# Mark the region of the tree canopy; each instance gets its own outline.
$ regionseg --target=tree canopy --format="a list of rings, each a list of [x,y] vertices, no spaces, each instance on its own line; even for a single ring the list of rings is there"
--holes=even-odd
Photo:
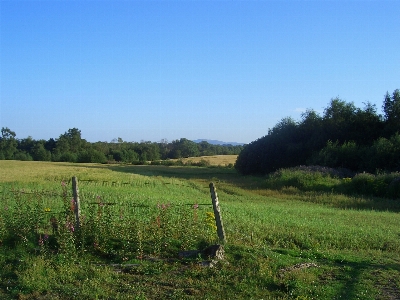
[[[356,171],[365,171],[374,172],[378,170],[400,171],[400,92],[397,88],[391,95],[387,92],[384,97],[383,108],[384,116],[379,115],[375,105],[366,103],[364,108],[357,108],[353,102],[346,102],[338,98],[332,99],[321,116],[311,109],[302,114],[300,122],[288,117],[284,118],[268,131],[267,135],[256,140],[244,147],[236,162],[235,167],[241,174],[266,174],[282,168],[304,165],[318,164],[323,166],[347,168]]]
[[[171,158],[177,159],[185,157],[193,157],[206,155],[229,154],[239,154],[244,146],[220,145],[214,145],[204,142],[198,144],[185,138],[170,142],[163,140],[157,143],[148,141],[134,142],[126,142],[120,137],[109,142],[102,142],[90,143],[82,138],[81,131],[77,128],[72,128],[60,135],[58,139],[40,140],[35,140],[30,136],[23,139],[16,139],[16,133],[4,126],[1,131],[0,144],[0,159],[32,160],[45,161],[84,162],[94,162],[98,163],[113,162],[119,162],[139,164]]]

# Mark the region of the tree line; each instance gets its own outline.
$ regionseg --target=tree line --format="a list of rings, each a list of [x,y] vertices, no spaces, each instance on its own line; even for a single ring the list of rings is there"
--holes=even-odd
[[[216,155],[229,155],[239,154],[243,147],[239,145],[214,145],[204,141],[200,143],[196,143],[185,138],[168,142],[166,139],[159,142],[141,141],[143,142],[125,142],[121,137],[110,142],[99,142],[91,143],[82,138],[81,131],[77,128],[73,128],[60,135],[58,139],[40,140],[35,140],[31,137],[20,139],[16,139],[16,133],[7,127],[1,128],[0,147],[0,160],[25,160],[65,162],[99,163],[114,162],[118,162],[138,164],[167,159],[177,159],[187,157],[192,157]]]
[[[355,171],[363,171],[372,173],[384,171],[400,171],[400,90],[396,89],[392,94],[386,93],[382,106],[383,114],[378,114],[376,106],[368,102],[364,103],[365,107],[361,108],[356,107],[353,102],[347,102],[337,98],[332,99],[321,116],[315,110],[310,109],[303,113],[299,122],[289,117],[284,118],[268,131],[267,135],[256,140],[245,146],[239,155],[235,165],[236,169],[243,174],[266,174],[280,169],[302,165],[319,165],[336,168],[345,168]]]

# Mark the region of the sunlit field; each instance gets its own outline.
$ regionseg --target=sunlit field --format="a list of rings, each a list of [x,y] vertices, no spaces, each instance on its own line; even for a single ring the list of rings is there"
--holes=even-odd
[[[283,177],[264,177],[240,176],[234,169],[222,166],[232,163],[232,157],[213,157],[212,167],[144,166],[5,161],[0,161],[0,276],[0,299],[400,299],[400,200],[379,198],[366,195],[346,195],[346,189],[349,179],[321,177],[289,172]],[[212,268],[203,264],[211,258],[199,255],[192,257],[183,257],[182,253],[193,250],[200,250],[218,243],[209,186],[213,181],[217,189],[227,241],[224,245],[225,255]],[[74,175],[78,178],[80,202],[80,228],[76,226],[71,179]]]
[[[230,164],[234,165],[236,161],[237,157],[237,155],[216,155],[212,156],[205,156],[197,157],[183,158],[182,160],[185,164],[189,161],[196,162],[196,163],[202,161],[200,160],[204,160],[209,161],[210,165],[217,166],[226,166]]]

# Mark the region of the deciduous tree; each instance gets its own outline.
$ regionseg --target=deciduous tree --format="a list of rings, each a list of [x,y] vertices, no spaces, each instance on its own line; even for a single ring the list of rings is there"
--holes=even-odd
[[[11,131],[8,127],[2,127],[1,131],[0,146],[0,159],[8,159],[6,160],[14,159],[14,155],[17,151],[18,142],[17,141],[15,132]]]

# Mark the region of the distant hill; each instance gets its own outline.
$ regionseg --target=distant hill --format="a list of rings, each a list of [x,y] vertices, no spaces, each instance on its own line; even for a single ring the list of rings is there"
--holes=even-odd
[[[196,139],[198,140],[193,140],[193,142],[198,143],[200,143],[204,141],[208,142],[209,144],[216,145],[230,145],[235,146],[244,145],[244,143],[232,142],[225,142],[216,140],[202,139]]]

